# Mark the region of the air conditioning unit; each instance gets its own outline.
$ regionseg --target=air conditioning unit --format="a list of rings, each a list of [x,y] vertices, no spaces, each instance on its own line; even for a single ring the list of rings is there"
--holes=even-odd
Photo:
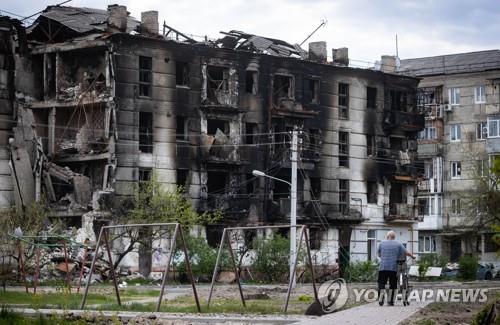
[[[453,106],[450,104],[445,104],[443,105],[444,109],[445,112],[449,112],[453,111]]]

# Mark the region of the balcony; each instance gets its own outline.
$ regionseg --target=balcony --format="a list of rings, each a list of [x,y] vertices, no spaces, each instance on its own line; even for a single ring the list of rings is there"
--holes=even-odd
[[[208,162],[213,163],[238,164],[244,164],[249,161],[245,159],[244,147],[239,147],[236,145],[231,144],[231,140],[222,133],[219,133],[214,136],[210,135],[206,135],[202,137],[203,145],[201,153],[201,159]]]
[[[403,131],[412,132],[419,131],[424,129],[425,123],[425,118],[423,114],[391,110],[384,110],[383,129],[399,129]]]
[[[500,153],[500,138],[488,138],[486,142],[486,152],[489,154],[496,154]]]
[[[241,195],[235,196],[228,194],[209,194],[205,200],[205,209],[210,210],[217,210],[222,211],[226,214],[237,214],[248,213],[250,206],[250,199],[247,197]]]
[[[384,205],[384,217],[385,221],[390,222],[407,222],[411,223],[416,222],[421,220],[416,215],[415,210],[415,206],[405,203],[392,203]]]
[[[424,216],[419,216],[420,220],[418,224],[418,230],[439,230],[443,229],[443,219],[442,215],[426,215]]]
[[[419,143],[418,148],[418,155],[420,158],[425,157],[432,157],[436,156],[441,155],[441,145],[438,143]]]
[[[289,98],[279,98],[273,105],[273,115],[276,116],[290,117],[301,118],[311,118],[319,114],[319,112],[312,110],[304,108],[300,102],[295,101],[295,99]]]
[[[442,119],[444,115],[444,109],[443,105],[434,103],[432,104],[427,104],[420,106],[419,107],[419,111],[423,113],[425,117],[426,120],[433,120],[438,118]]]

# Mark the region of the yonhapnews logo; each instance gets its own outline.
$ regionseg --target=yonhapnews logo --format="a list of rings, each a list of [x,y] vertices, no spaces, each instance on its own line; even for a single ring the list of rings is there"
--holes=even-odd
[[[338,279],[332,280],[324,282],[319,288],[318,293],[318,297],[322,308],[325,313],[331,313],[342,308],[347,302],[348,298],[348,292],[347,285],[344,279],[340,278]]]

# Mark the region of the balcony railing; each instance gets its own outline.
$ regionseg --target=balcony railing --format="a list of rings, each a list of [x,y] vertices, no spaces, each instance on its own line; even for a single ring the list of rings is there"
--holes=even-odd
[[[384,218],[386,221],[403,222],[414,222],[419,221],[419,217],[415,214],[415,205],[412,205],[404,203],[392,203],[384,205]]]
[[[423,114],[391,110],[386,110],[384,113],[384,128],[389,129],[399,129],[405,131],[419,131],[425,128],[425,118]]]

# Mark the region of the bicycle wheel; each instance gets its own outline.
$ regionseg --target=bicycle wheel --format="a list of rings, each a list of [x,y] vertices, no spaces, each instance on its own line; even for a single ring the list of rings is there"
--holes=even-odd
[[[402,292],[403,304],[404,306],[408,306],[409,304],[408,298],[410,293],[409,284],[409,280],[407,275],[405,274],[403,275],[402,276],[403,288]]]

